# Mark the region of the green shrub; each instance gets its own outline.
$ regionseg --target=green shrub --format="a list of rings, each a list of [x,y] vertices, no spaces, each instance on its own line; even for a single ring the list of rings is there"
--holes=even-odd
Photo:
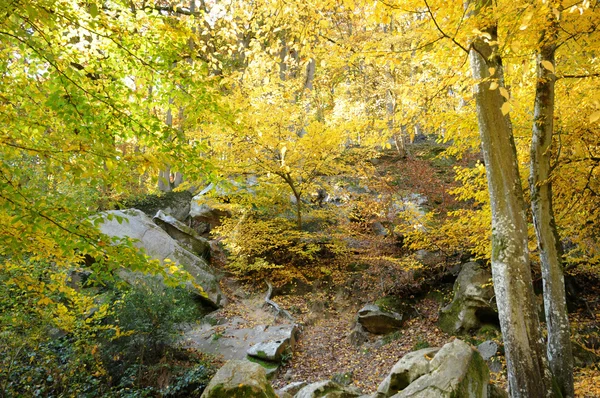
[[[123,293],[114,301],[113,308],[114,318],[108,321],[118,326],[118,333],[113,330],[108,331],[105,336],[106,341],[104,352],[105,360],[113,377],[119,380],[119,375],[125,373],[127,369],[133,365],[142,366],[137,373],[143,373],[143,367],[155,363],[166,355],[169,345],[177,335],[177,327],[180,323],[195,321],[201,317],[200,310],[188,291],[181,287],[175,288],[165,287],[156,278],[144,278],[138,280],[135,285]]]

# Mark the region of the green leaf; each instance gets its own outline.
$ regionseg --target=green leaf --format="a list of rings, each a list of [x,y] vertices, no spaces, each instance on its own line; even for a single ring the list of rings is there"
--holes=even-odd
[[[91,3],[89,7],[89,14],[93,17],[91,18],[95,18],[97,17],[99,12],[98,9],[97,5],[95,3]]]

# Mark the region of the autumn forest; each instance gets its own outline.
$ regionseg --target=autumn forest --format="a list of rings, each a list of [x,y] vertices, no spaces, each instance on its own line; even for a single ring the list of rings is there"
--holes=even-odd
[[[600,397],[600,3],[596,0],[418,0],[0,0],[0,397],[265,397],[269,398],[400,397]]]

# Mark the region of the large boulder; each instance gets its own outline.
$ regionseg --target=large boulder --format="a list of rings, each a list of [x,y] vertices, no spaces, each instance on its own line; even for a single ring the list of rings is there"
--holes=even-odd
[[[198,234],[194,230],[178,220],[176,218],[165,213],[160,209],[153,218],[153,221],[162,228],[174,239],[183,246],[191,251],[207,260],[210,260],[211,247],[209,241]]]
[[[216,277],[213,271],[206,261],[180,246],[177,242],[140,210],[135,209],[106,211],[102,213],[103,221],[99,225],[100,231],[108,236],[122,238],[130,238],[136,240],[134,244],[149,256],[162,262],[168,259],[178,264],[194,278],[195,283],[202,287],[207,296],[208,301],[213,305],[218,306],[224,304],[224,297],[221,291]],[[126,280],[135,277],[127,272],[124,276]]]
[[[231,398],[235,397],[254,398],[277,398],[277,397],[272,387],[267,380],[265,371],[260,365],[247,361],[231,360],[226,363],[214,376],[200,398]]]
[[[433,357],[439,352],[440,348],[426,348],[420,350],[408,353],[403,357],[394,365],[389,374],[379,386],[375,397],[380,398],[389,397],[406,388],[407,386],[420,377],[430,372],[430,363]]]
[[[356,388],[343,386],[331,380],[327,380],[307,385],[298,391],[294,398],[353,398],[361,396],[361,393]]]
[[[445,397],[460,398],[488,398],[489,371],[484,361],[478,352],[466,343],[458,339],[445,345],[433,356],[434,351],[417,351],[418,355],[413,355],[408,358],[404,358],[394,367],[402,377],[394,379],[402,382],[394,385],[391,381],[392,373],[382,384],[378,390],[376,397],[411,398]],[[404,382],[413,379],[408,385],[404,386]]]
[[[464,264],[455,282],[453,290],[454,294],[452,302],[441,310],[439,318],[439,325],[442,330],[450,334],[460,334],[477,329],[482,325],[486,323],[491,323],[498,324],[498,319],[497,310],[493,301],[494,295],[494,291],[491,282],[491,273],[480,265],[474,262]]]
[[[375,334],[385,334],[401,328],[403,321],[403,315],[392,311],[387,311],[374,304],[368,304],[359,311],[357,321],[366,330]]]
[[[172,191],[170,192],[162,193],[159,195],[147,195],[140,199],[126,202],[125,206],[129,208],[135,208],[140,210],[150,217],[154,216],[159,210],[174,217],[180,221],[184,221],[190,213],[190,203],[193,195],[188,191]]]

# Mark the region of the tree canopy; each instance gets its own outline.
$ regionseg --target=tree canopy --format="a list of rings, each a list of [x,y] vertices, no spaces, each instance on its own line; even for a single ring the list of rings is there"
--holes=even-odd
[[[400,0],[254,1],[84,0],[6,0],[0,6],[0,279],[11,298],[2,304],[2,333],[24,334],[31,317],[41,317],[66,330],[96,333],[80,315],[94,308],[94,299],[65,285],[68,272],[93,258],[94,280],[100,285],[112,283],[119,268],[185,279],[179,269],[166,269],[137,250],[131,241],[118,242],[98,232],[99,212],[121,207],[130,200],[172,189],[197,193],[210,183],[228,187],[213,196],[241,217],[222,225],[230,251],[247,257],[240,270],[248,273],[281,267],[264,261],[267,250],[254,250],[252,244],[275,250],[295,246],[303,261],[314,260],[314,254],[347,250],[336,245],[343,229],[332,213],[323,213],[316,196],[335,191],[335,176],[372,177],[374,159],[393,148],[403,157],[411,157],[410,144],[423,135],[444,145],[444,156],[454,162],[454,206],[440,206],[415,223],[398,222],[395,231],[411,249],[442,247],[448,252],[464,251],[497,268],[499,242],[492,242],[500,223],[497,209],[515,192],[510,224],[522,235],[523,273],[531,275],[528,255],[545,270],[548,242],[557,247],[555,270],[598,272],[600,259],[600,94],[597,89],[600,78],[600,5],[596,1],[410,1]],[[485,102],[505,125],[506,159],[487,154],[498,147],[500,133],[484,134],[494,124],[482,117]],[[328,232],[317,237],[306,220],[327,219]],[[377,205],[351,204],[347,214],[363,210],[391,214]],[[510,168],[515,175],[495,184],[493,177],[498,168]],[[540,196],[548,203],[546,218],[538,212]],[[99,320],[111,312],[102,305],[94,316]],[[554,240],[543,240],[544,219]],[[572,388],[560,386],[566,396],[572,396]],[[253,249],[235,251],[243,242]],[[485,66],[473,67],[479,55]],[[245,187],[234,196],[232,186]],[[540,329],[536,319],[529,329]]]

